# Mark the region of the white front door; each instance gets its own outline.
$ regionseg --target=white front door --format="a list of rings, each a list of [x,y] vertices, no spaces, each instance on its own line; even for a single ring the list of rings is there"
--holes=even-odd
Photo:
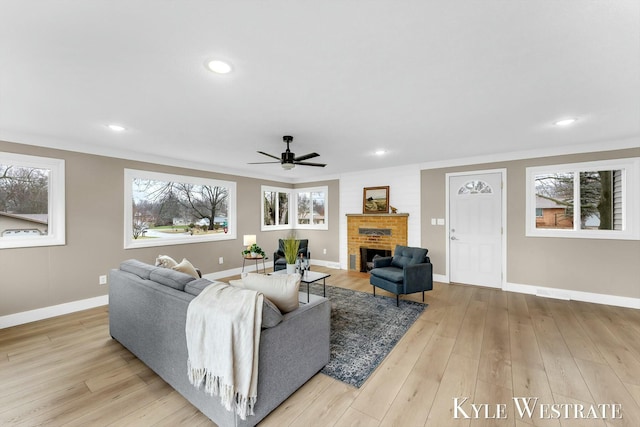
[[[502,287],[502,232],[503,228],[502,207],[502,174],[497,172],[469,175],[449,175],[449,219],[448,224],[450,271],[450,282],[495,287]]]

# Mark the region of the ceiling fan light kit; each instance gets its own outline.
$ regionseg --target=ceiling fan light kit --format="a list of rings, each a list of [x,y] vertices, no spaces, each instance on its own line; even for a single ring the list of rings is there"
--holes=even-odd
[[[296,165],[320,167],[324,167],[327,165],[325,164],[304,161],[318,156],[320,155],[314,152],[297,157],[290,150],[289,144],[293,141],[293,136],[283,135],[283,140],[287,145],[285,152],[281,153],[280,157],[275,156],[261,151],[257,151],[258,153],[277,160],[278,161],[262,162],[254,162],[248,164],[257,164],[280,163],[282,168],[286,170],[292,170]]]

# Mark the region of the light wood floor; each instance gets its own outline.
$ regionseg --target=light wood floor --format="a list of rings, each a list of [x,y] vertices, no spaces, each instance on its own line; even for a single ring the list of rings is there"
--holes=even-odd
[[[499,425],[524,427],[530,425],[559,426],[640,426],[640,311],[585,303],[561,301],[470,286],[435,284],[435,289],[426,295],[427,309],[363,386],[357,389],[321,374],[316,375],[263,421],[260,426],[460,426]],[[157,426],[209,426],[214,425],[111,337],[108,331],[108,307],[103,307],[0,331],[0,425]],[[622,405],[623,420],[565,420],[518,417],[511,402],[513,397],[538,397],[541,403],[586,404],[615,402]],[[474,403],[507,404],[507,420],[453,419],[453,397],[467,397]],[[327,284],[371,292],[366,274],[314,267],[331,274]],[[419,294],[408,298],[419,300]]]

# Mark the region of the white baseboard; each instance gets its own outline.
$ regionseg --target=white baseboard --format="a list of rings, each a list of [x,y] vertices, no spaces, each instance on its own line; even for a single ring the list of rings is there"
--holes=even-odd
[[[45,319],[75,312],[97,307],[101,306],[108,305],[108,295],[105,295],[97,297],[41,308],[0,317],[0,329],[6,328]]]
[[[566,300],[573,300],[592,303],[616,306],[629,308],[640,309],[640,299],[613,295],[594,293],[563,289],[552,288],[511,283],[505,283],[502,290],[534,295],[542,297],[552,298]]]
[[[433,281],[438,282],[445,283],[449,283],[448,277],[446,275],[434,274],[433,275]]]
[[[312,259],[310,263],[313,265],[323,266],[324,267],[336,269],[340,269],[340,263],[338,262],[322,260],[316,260]]]

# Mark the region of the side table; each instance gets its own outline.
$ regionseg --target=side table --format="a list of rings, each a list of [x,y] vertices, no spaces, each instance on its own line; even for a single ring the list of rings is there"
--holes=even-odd
[[[246,260],[255,260],[256,272],[259,272],[258,261],[262,259],[263,267],[263,274],[266,274],[265,257],[261,256],[254,256],[256,257],[248,256],[243,256],[243,261],[242,272],[244,272],[245,264]]]

